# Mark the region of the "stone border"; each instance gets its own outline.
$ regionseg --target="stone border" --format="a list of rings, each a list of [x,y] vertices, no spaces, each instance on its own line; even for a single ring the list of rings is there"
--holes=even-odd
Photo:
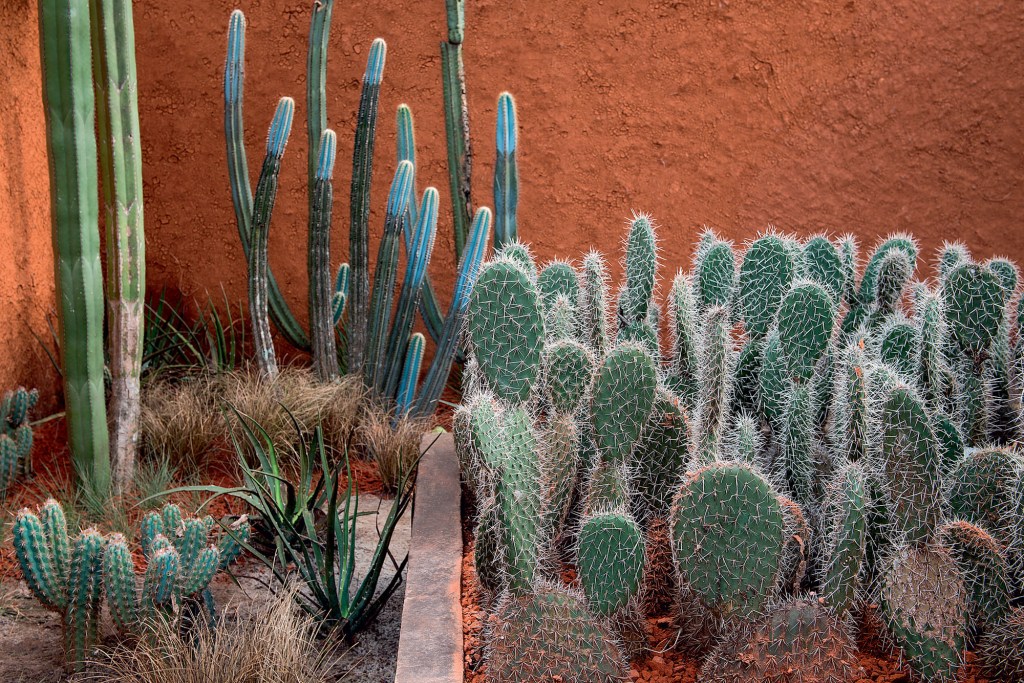
[[[461,493],[459,465],[451,433],[424,435],[423,447],[438,439],[422,458],[419,468],[400,636],[397,659],[395,683],[463,683],[463,641],[461,595],[462,538],[460,501]]]

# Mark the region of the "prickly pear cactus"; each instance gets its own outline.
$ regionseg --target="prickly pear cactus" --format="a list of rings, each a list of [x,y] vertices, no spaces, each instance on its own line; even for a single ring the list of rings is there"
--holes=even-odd
[[[821,593],[826,603],[838,615],[846,614],[856,606],[861,585],[868,539],[868,507],[870,502],[865,474],[861,465],[853,463],[840,470],[827,491],[824,516],[826,527],[824,558],[824,574]]]
[[[884,262],[891,252],[899,251],[903,254],[896,259],[909,264],[909,272],[906,276],[907,280],[916,266],[918,248],[915,239],[906,234],[897,234],[880,243],[873,253],[864,269],[858,294],[858,301],[862,304],[877,304],[878,282]],[[905,271],[903,263],[899,264],[900,273]],[[883,291],[887,291],[887,287],[883,286]],[[902,291],[902,284],[898,288]]]
[[[541,582],[529,594],[506,597],[488,622],[488,670],[490,679],[496,683],[530,683],[553,680],[571,680],[581,683],[624,683],[628,678],[624,657],[613,634],[596,618],[590,614],[581,598],[566,588],[559,585]]]
[[[696,454],[701,463],[709,463],[718,459],[728,422],[728,410],[731,402],[734,358],[730,333],[730,325],[727,308],[716,307],[707,310],[703,333],[698,379],[696,421]]]
[[[851,683],[862,678],[865,674],[857,659],[855,645],[852,638],[827,608],[814,598],[795,598],[774,606],[765,617],[749,627],[736,630],[714,651],[702,668],[699,680],[711,683],[755,683],[803,680],[836,683]]]
[[[625,608],[639,594],[643,578],[645,545],[643,536],[639,526],[630,515],[621,511],[611,511],[589,516],[583,520],[577,540],[577,563],[580,585],[592,612],[600,616],[609,617]]]
[[[1024,607],[1017,607],[1005,618],[996,624],[982,637],[977,649],[979,669],[993,681],[1017,682],[1024,680]]]
[[[977,634],[1001,620],[1010,610],[1009,569],[1001,547],[989,533],[979,526],[963,521],[955,521],[943,525],[939,531],[939,539],[950,551],[964,579],[968,600],[968,619],[969,633]]]
[[[922,542],[931,537],[937,527],[941,514],[941,483],[939,469],[939,457],[935,437],[923,406],[912,390],[905,386],[898,386],[889,393],[881,411],[882,438],[881,449],[882,466],[885,472],[888,500],[898,531],[911,543]]]
[[[680,272],[674,278],[669,298],[670,329],[672,334],[671,364],[667,381],[669,385],[680,397],[689,408],[693,406],[699,369],[699,352],[698,319],[692,285],[684,274]]]
[[[542,269],[537,277],[537,287],[545,310],[550,312],[557,298],[561,296],[566,298],[574,315],[580,294],[580,285],[577,273],[571,265],[564,261],[553,261]]]
[[[1003,316],[1004,296],[1000,278],[988,269],[973,263],[965,263],[951,271],[943,286],[943,299],[951,336],[963,351],[977,358],[987,351],[996,335]]]
[[[607,355],[598,368],[593,381],[591,409],[595,441],[602,458],[610,462],[623,463],[628,458],[636,443],[654,405],[656,385],[656,371],[654,362],[647,350],[635,344],[621,344]]]
[[[558,413],[575,413],[588,396],[594,372],[595,360],[588,348],[579,342],[571,340],[563,340],[547,346],[544,353],[545,384],[552,407]]]
[[[833,242],[824,236],[819,235],[813,237],[807,241],[803,248],[800,265],[803,277],[816,282],[826,288],[835,300],[839,301],[846,291],[848,272],[847,268],[839,251]]]
[[[645,214],[638,214],[631,223],[626,243],[625,270],[626,282],[620,302],[620,320],[623,327],[640,322],[646,322],[654,287],[657,265],[657,255],[656,240],[653,223],[650,217]]]
[[[540,545],[545,533],[543,526],[545,497],[539,462],[536,456],[537,443],[529,415],[522,408],[507,411],[503,430],[505,453],[496,490],[508,582],[509,588],[518,593],[526,593],[532,585],[539,555]]]
[[[679,475],[685,468],[689,451],[689,439],[687,431],[686,415],[680,400],[669,392],[659,388],[654,406],[639,442],[632,455],[630,469],[633,473],[634,512],[641,521],[666,517],[670,511],[672,498],[676,493]]]
[[[754,338],[766,336],[771,328],[783,298],[789,290],[796,271],[796,263],[782,238],[774,234],[767,234],[754,241],[746,251],[740,270],[738,285],[738,300],[746,332]]]
[[[815,282],[801,281],[795,283],[783,299],[778,315],[778,330],[781,349],[791,378],[803,383],[810,379],[818,362],[824,354],[831,338],[836,316],[836,305],[834,299],[825,288]]]
[[[580,300],[577,309],[581,339],[595,355],[602,356],[608,351],[609,335],[607,314],[608,284],[607,269],[603,258],[598,252],[592,251],[582,261]]]
[[[976,450],[964,456],[946,479],[948,505],[952,515],[983,527],[1005,545],[1010,543],[1016,521],[1013,512],[1019,482],[1024,471],[1024,460],[1013,450],[992,448]]]
[[[688,475],[674,502],[672,516],[673,549],[682,584],[712,610],[723,617],[754,617],[765,609],[778,585],[784,540],[784,520],[777,496],[766,481],[745,464],[715,463]]]
[[[544,337],[543,311],[535,283],[512,260],[500,259],[485,266],[473,287],[467,314],[467,330],[479,371],[497,398],[513,403],[522,403],[527,400],[539,374]]]
[[[735,256],[731,243],[720,239],[709,231],[705,235],[695,257],[694,270],[696,277],[694,283],[697,302],[700,310],[705,311],[715,306],[728,308],[731,304],[736,283],[736,271]]]
[[[943,546],[914,546],[901,549],[894,557],[881,590],[881,611],[885,625],[914,671],[926,681],[942,682],[955,680],[962,661],[966,641],[967,593],[957,565],[951,553]]]
[[[773,332],[766,341],[762,361],[758,392],[760,412],[775,431],[782,431],[788,406],[791,387],[791,382],[778,334]]]

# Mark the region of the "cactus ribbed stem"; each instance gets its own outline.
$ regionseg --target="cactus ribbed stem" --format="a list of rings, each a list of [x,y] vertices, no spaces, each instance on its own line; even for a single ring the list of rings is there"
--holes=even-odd
[[[441,43],[442,78],[448,159],[448,166],[452,204],[456,257],[461,259],[470,230],[471,202],[471,175],[472,161],[467,100],[461,41],[457,43],[451,41],[453,24],[451,20],[463,14],[452,5],[464,5],[463,0],[448,0],[449,10],[449,41]],[[455,34],[461,38],[463,31],[456,28]]]
[[[357,119],[353,158],[353,170],[351,188],[350,259],[351,274],[350,309],[348,332],[349,372],[363,372],[367,352],[370,309],[369,254],[368,239],[373,156],[375,142],[379,95],[386,58],[386,43],[378,38],[372,44],[362,82],[362,89]]]
[[[333,294],[330,259],[330,235],[333,200],[333,186],[332,179],[336,150],[336,136],[333,130],[323,130],[319,144],[319,157],[313,185],[308,242],[309,307],[310,333],[314,368],[319,379],[325,382],[335,380],[339,373],[335,335]]]
[[[43,93],[50,175],[51,214],[57,293],[61,360],[70,450],[78,471],[96,492],[109,490],[111,474],[105,400],[103,337],[104,315],[103,282],[98,229],[97,149],[94,131],[95,104],[91,69],[90,20],[87,2],[62,0],[42,0],[39,5]]]
[[[410,339],[408,344],[400,382],[397,389],[396,402],[396,414],[399,418],[407,416],[412,407],[423,356],[425,340],[422,334],[416,332]]]
[[[111,374],[110,427],[110,454],[114,484],[123,489],[132,479],[140,425],[140,379],[143,349],[143,313],[145,298],[145,242],[143,228],[143,196],[137,84],[132,6],[130,0],[94,0],[90,3],[93,13],[94,83],[96,99],[100,104],[97,109],[97,129],[103,190],[107,261],[106,297],[107,301],[108,360]]]
[[[270,223],[276,197],[281,161],[290,132],[294,114],[294,101],[287,96],[279,101],[268,133],[267,150],[253,203],[252,238],[249,254],[248,266],[249,308],[258,367],[265,378],[273,379],[278,373],[268,316],[268,242]]]
[[[495,229],[494,249],[498,251],[503,245],[518,240],[517,223],[517,216],[519,176],[516,155],[518,133],[515,101],[510,93],[505,92],[501,94],[498,100],[496,131],[496,157],[494,181]]]
[[[250,239],[253,217],[253,197],[244,140],[243,99],[244,86],[245,16],[240,10],[234,10],[230,16],[224,86],[225,116],[225,134],[229,176],[237,228],[245,257],[248,262],[250,254]],[[287,304],[268,265],[267,281],[270,313],[274,323],[289,344],[303,350],[309,349],[309,339]]]

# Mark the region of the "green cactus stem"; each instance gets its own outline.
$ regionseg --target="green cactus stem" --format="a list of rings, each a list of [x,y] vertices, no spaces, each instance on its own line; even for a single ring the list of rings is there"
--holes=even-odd
[[[635,344],[622,344],[608,354],[597,369],[592,386],[591,414],[595,440],[603,461],[620,464],[625,462],[630,455],[653,408],[656,388],[656,371],[653,359],[646,350]]]
[[[39,4],[43,98],[49,160],[52,233],[55,264],[61,361],[69,447],[78,473],[95,492],[108,492],[111,482],[110,446],[105,401],[103,336],[104,318],[103,283],[98,226],[97,151],[94,126],[95,114],[88,4],[63,0],[45,0]]]
[[[318,142],[319,155],[311,186],[312,192],[308,247],[309,305],[310,335],[314,369],[319,379],[325,383],[337,378],[339,373],[335,333],[334,295],[336,291],[332,286],[330,255],[330,234],[333,203],[333,185],[332,181],[337,142],[335,132],[325,128]]]
[[[505,244],[518,239],[517,218],[519,175],[516,155],[518,131],[515,101],[510,93],[505,92],[499,96],[497,108],[496,137],[496,156],[494,180],[495,232],[495,250],[499,249]]]
[[[461,259],[470,231],[472,158],[468,108],[462,50],[462,40],[464,36],[464,0],[446,0],[448,28],[448,40],[440,43],[448,167],[452,204],[456,258]]]
[[[738,304],[743,317],[745,331],[754,338],[764,337],[769,332],[783,298],[789,290],[796,271],[796,265],[782,238],[777,235],[770,233],[756,239],[746,251],[740,270],[738,285]]]

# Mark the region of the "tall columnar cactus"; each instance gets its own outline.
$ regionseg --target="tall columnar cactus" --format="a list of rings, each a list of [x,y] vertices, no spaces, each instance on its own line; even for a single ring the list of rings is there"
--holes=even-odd
[[[727,426],[728,411],[731,399],[734,362],[728,308],[715,307],[707,311],[705,318],[700,353],[696,409],[696,453],[701,463],[710,463],[718,458]]]
[[[50,174],[51,217],[57,291],[61,362],[70,451],[78,471],[95,491],[106,492],[111,484],[110,446],[105,401],[103,337],[104,317],[103,284],[98,225],[97,156],[89,10],[87,3],[62,0],[45,0],[39,4],[43,96]]]
[[[111,378],[110,422],[111,426],[111,461],[114,484],[120,488],[127,486],[132,478],[140,426],[140,377],[143,357],[143,325],[145,298],[145,251],[141,146],[132,5],[128,0],[98,0],[92,3],[94,89],[98,105],[96,121],[106,229],[107,275],[106,280],[108,355]]]
[[[822,594],[827,604],[839,615],[846,614],[855,608],[860,594],[868,536],[868,507],[870,503],[867,484],[867,477],[860,464],[855,463],[847,466],[838,472],[826,494],[824,519],[826,528],[824,543],[824,572],[822,582]]]
[[[251,242],[248,254],[248,290],[250,322],[253,328],[253,340],[258,366],[262,375],[270,380],[276,377],[278,370],[268,316],[268,243],[270,222],[277,193],[281,161],[290,134],[295,105],[291,97],[282,97],[278,104],[268,132],[266,154],[253,201]]]
[[[865,674],[857,659],[854,643],[850,635],[832,613],[817,601],[803,597],[784,602],[772,608],[765,618],[746,628],[731,633],[702,666],[700,680],[712,683],[756,683],[787,680],[794,676],[805,680],[843,682],[858,680]]]
[[[589,613],[584,602],[578,595],[559,585],[542,582],[530,594],[508,597],[497,607],[488,639],[489,647],[488,674],[495,683],[526,683],[570,677],[580,683],[623,683],[629,679],[623,654],[610,630]]]
[[[881,409],[881,465],[885,472],[888,503],[893,511],[897,530],[910,543],[920,543],[932,538],[940,519],[942,498],[940,485],[939,458],[935,437],[922,403],[912,390],[905,386],[897,386],[888,394]]]
[[[654,362],[649,353],[638,345],[626,343],[619,346],[608,354],[597,369],[592,386],[591,415],[595,441],[602,460],[610,463],[623,464],[629,457],[654,406],[656,386],[656,370]]]
[[[513,262],[502,257],[484,266],[470,295],[467,330],[479,371],[498,398],[515,403],[526,401],[537,378],[540,367],[544,339],[543,316],[541,302],[535,283]]]
[[[774,322],[783,298],[789,290],[796,273],[796,264],[784,241],[780,236],[770,233],[757,238],[747,249],[739,272],[738,289],[738,303],[743,318],[745,331],[752,337],[759,338],[766,336]]]
[[[715,463],[688,475],[675,500],[672,513],[674,558],[684,586],[691,591],[709,608],[722,617],[754,618],[766,608],[778,584],[783,547],[784,520],[777,496],[765,480],[746,465]]]
[[[494,249],[499,249],[505,244],[518,239],[517,218],[519,175],[516,155],[518,134],[515,101],[510,93],[505,92],[499,96],[497,108],[496,137],[496,157],[494,177],[495,235]]]
[[[918,546],[902,548],[894,558],[881,590],[881,607],[884,622],[912,668],[923,680],[941,682],[955,680],[962,661],[966,639],[967,595],[963,580],[956,563],[948,549],[941,546]]]
[[[335,132],[325,128],[318,142],[319,156],[311,186],[313,190],[310,206],[310,226],[308,238],[309,306],[310,335],[314,367],[317,375],[321,381],[331,381],[337,377],[339,372],[335,337],[334,306],[334,292],[331,274],[330,253],[330,233],[333,205],[333,174],[337,142]]]
[[[13,527],[14,545],[23,576],[30,589],[43,605],[61,614],[66,663],[69,670],[76,671],[82,669],[97,639],[101,599],[101,560],[103,548],[103,537],[94,529],[87,529],[73,539],[69,538],[64,514],[59,504],[52,499],[45,502],[38,515],[25,508],[19,512]]]
[[[456,257],[461,258],[470,230],[472,157],[468,107],[462,51],[462,47],[465,31],[465,0],[446,0],[447,18],[447,39],[440,44],[448,168],[453,214]]]

